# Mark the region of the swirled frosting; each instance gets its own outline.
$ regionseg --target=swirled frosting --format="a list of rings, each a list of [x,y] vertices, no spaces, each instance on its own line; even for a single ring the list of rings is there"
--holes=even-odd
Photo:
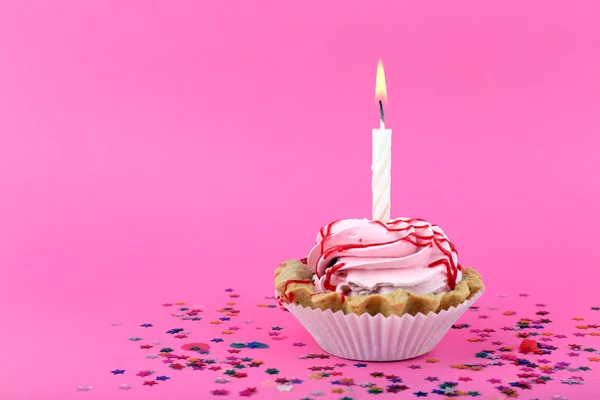
[[[376,293],[383,294],[399,289],[410,291],[418,295],[423,295],[451,290],[462,278],[462,267],[458,264],[457,251],[440,227],[420,219],[398,218],[385,223],[363,219],[351,219],[332,222],[321,229],[317,237],[315,248],[311,250],[307,259],[308,267],[315,273],[314,278],[315,290],[320,293],[334,291],[350,296]]]

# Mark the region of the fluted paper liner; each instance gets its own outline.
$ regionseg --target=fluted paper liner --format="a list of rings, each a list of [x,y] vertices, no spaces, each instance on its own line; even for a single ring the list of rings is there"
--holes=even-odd
[[[301,323],[325,352],[338,357],[352,360],[365,361],[398,361],[417,357],[427,353],[435,347],[458,319],[484,292],[483,287],[470,299],[465,301],[457,306],[436,313],[431,312],[426,315],[420,313],[414,316],[406,314],[401,317],[394,315],[386,317],[380,314],[373,316],[366,313],[361,315],[351,314],[345,314],[340,311],[334,313],[330,310],[313,309],[292,304],[284,305]]]

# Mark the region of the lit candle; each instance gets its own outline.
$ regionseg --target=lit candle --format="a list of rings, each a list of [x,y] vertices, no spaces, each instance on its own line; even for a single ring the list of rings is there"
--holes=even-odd
[[[386,84],[382,60],[379,60],[376,79],[376,94],[375,98],[379,105],[380,115],[380,125],[379,129],[373,129],[372,134],[372,197],[373,201],[372,216],[374,221],[379,221],[386,222],[390,220],[390,191],[391,169],[391,146],[392,130],[385,128],[384,109],[384,104],[387,100]]]

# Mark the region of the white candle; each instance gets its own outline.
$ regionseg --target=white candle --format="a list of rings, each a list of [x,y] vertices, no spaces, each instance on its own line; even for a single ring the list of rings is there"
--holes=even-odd
[[[380,108],[380,129],[373,129],[372,136],[372,196],[373,201],[372,216],[374,221],[386,222],[390,220],[390,198],[391,176],[391,146],[392,130],[385,127],[383,104],[387,99],[386,85],[384,71],[382,62],[380,59],[377,71],[376,86],[376,99]]]

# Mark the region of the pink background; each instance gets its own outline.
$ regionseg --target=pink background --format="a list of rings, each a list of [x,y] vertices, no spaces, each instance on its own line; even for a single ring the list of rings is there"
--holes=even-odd
[[[550,299],[566,311],[590,307],[600,275],[596,253],[600,212],[600,156],[600,31],[598,2],[505,1],[501,2],[318,1],[288,2],[265,0],[256,2],[190,1],[167,2],[90,0],[3,2],[0,8],[0,299],[4,361],[0,363],[0,399],[106,398],[98,391],[82,394],[73,390],[93,373],[103,374],[114,368],[115,351],[101,347],[113,320],[141,317],[163,301],[184,299],[202,304],[229,285],[256,299],[272,292],[272,269],[283,259],[306,256],[319,227],[333,219],[370,216],[370,130],[379,123],[373,94],[377,59],[384,60],[389,94],[388,126],[393,129],[392,216],[422,217],[441,225],[459,249],[462,262],[480,269],[490,293],[524,291]]]

